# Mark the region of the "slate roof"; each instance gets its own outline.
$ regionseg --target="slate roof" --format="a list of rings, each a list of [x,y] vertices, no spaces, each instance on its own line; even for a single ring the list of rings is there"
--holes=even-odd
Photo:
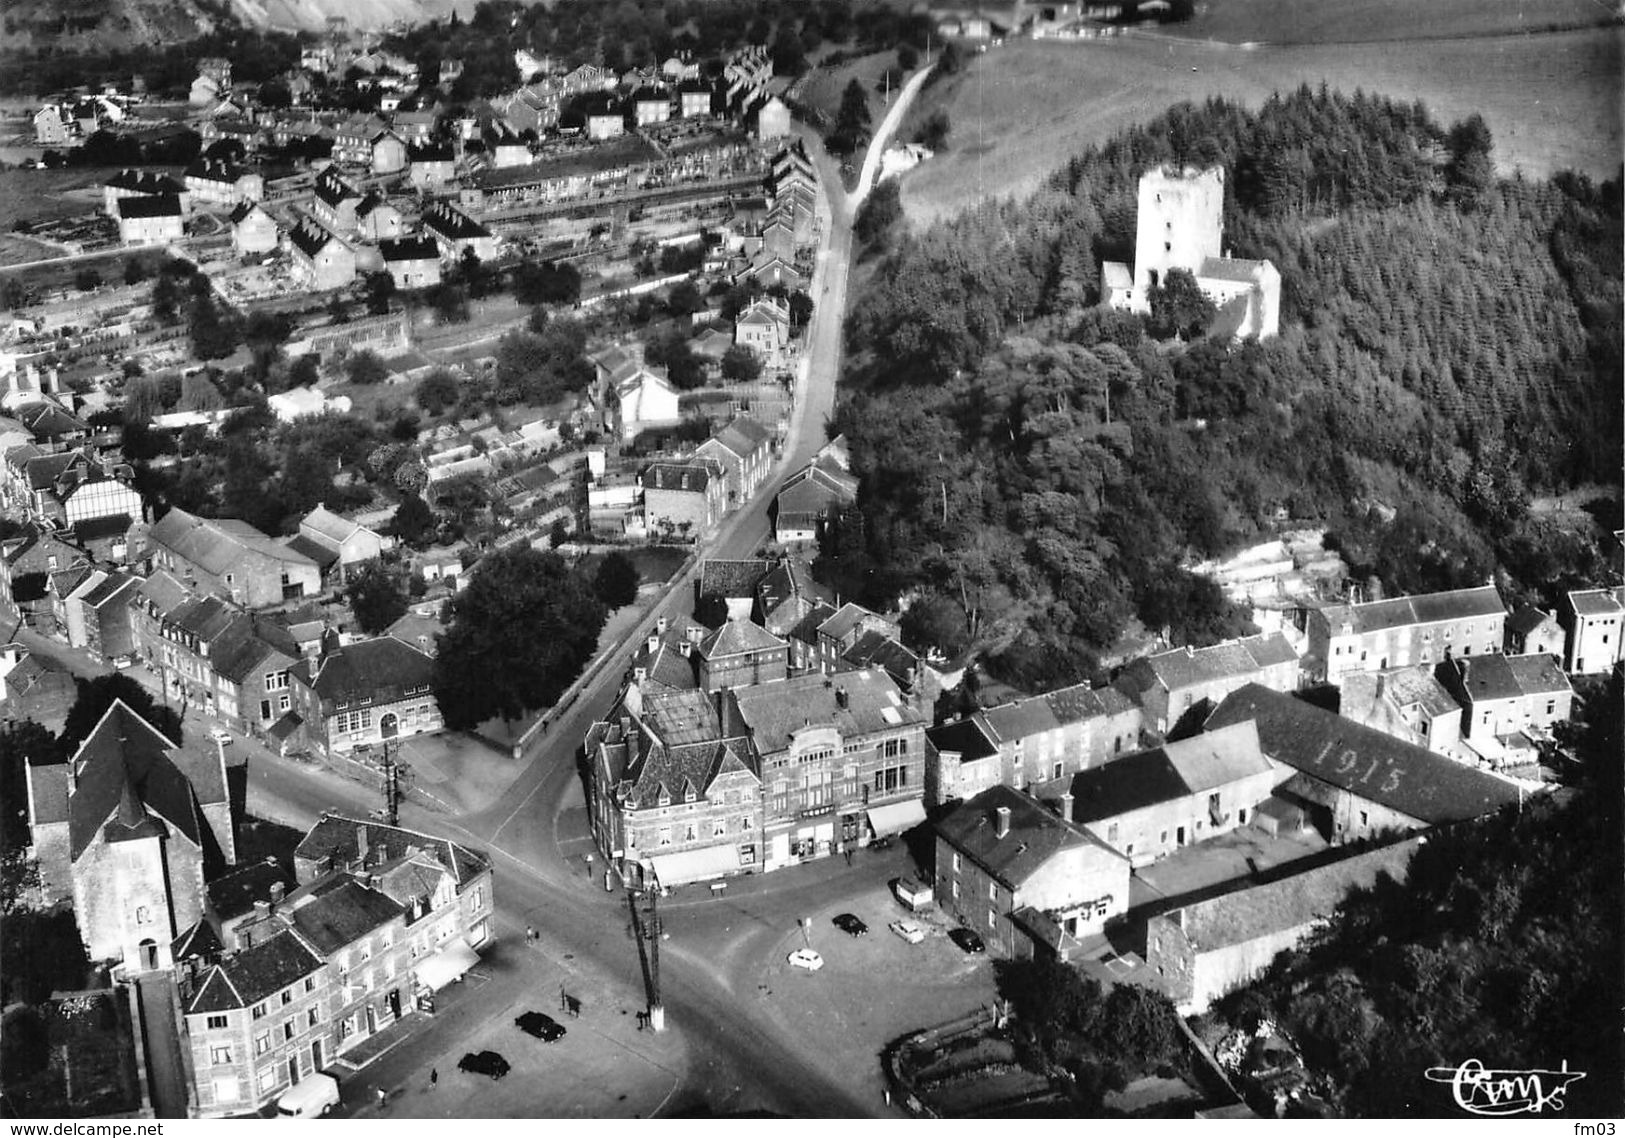
[[[1555,659],[1549,654],[1534,653],[1520,656],[1493,654],[1458,658],[1441,664],[1454,687],[1473,702],[1480,702],[1519,698],[1532,695],[1545,695],[1573,691],[1569,681]],[[1449,670],[1456,674],[1449,677]]]
[[[184,560],[199,566],[211,575],[218,575],[233,565],[243,552],[250,550],[278,560],[299,564],[314,564],[309,558],[292,550],[248,525],[235,519],[203,519],[176,507],[172,509],[149,530],[148,543],[163,546]]]
[[[1254,283],[1260,279],[1267,261],[1208,257],[1202,261],[1195,276],[1199,279],[1205,278],[1243,283]]]
[[[127,573],[117,570],[108,573],[106,577],[80,599],[85,604],[98,608],[115,601],[129,602],[140,583],[139,579]]]
[[[294,878],[276,859],[269,858],[236,868],[208,882],[206,890],[210,907],[217,918],[223,921],[251,912],[256,901],[269,901],[273,884],[281,884],[290,891],[297,887]]]
[[[167,570],[159,569],[143,580],[139,591],[140,597],[149,601],[159,614],[168,615],[194,596],[193,592],[181,581]]]
[[[657,462],[650,465],[643,474],[644,488],[673,492],[704,492],[712,479],[720,476],[720,468],[713,460],[691,459],[684,461]]]
[[[449,240],[485,238],[491,236],[490,230],[473,220],[459,210],[445,203],[437,203],[423,213],[422,221],[425,226]]]
[[[874,666],[882,668],[901,685],[911,685],[920,660],[915,654],[890,636],[878,631],[869,631],[862,634],[841,656],[844,662],[859,668]]]
[[[1207,792],[1251,776],[1266,773],[1272,769],[1260,751],[1256,732],[1248,723],[1239,723],[1224,731],[1180,741],[1115,759],[1106,765],[1079,772],[1072,779],[1073,821],[1094,824],[1133,811]]]
[[[42,824],[69,822],[68,763],[58,763],[47,765],[29,765],[27,769],[34,822]],[[38,662],[31,656],[22,660],[7,678],[7,685],[15,689],[18,670],[29,664]]]
[[[715,779],[722,773],[742,770],[758,777],[758,769],[749,741],[744,739],[721,740],[667,747],[640,734],[639,752],[623,775],[627,803],[636,808],[658,807],[663,794],[673,804],[684,803],[691,793],[696,801],[702,799]]]
[[[1197,951],[1225,948],[1304,926],[1320,918],[1329,917],[1355,888],[1369,888],[1383,872],[1398,882],[1404,882],[1410,861],[1420,842],[1415,838],[1323,865],[1266,884],[1250,885],[1164,914],[1164,918],[1178,924]]]
[[[378,245],[384,261],[397,263],[424,260],[439,260],[438,246],[432,238],[419,236],[417,237],[406,237],[396,240],[381,240]]]
[[[279,654],[291,661],[299,656],[297,648],[285,632],[268,623],[245,616],[217,641],[211,652],[211,664],[217,674],[235,683],[241,684],[258,669],[262,662],[275,655]]]
[[[378,853],[384,865],[407,858],[411,848],[433,852],[440,862],[451,870],[459,888],[491,866],[487,857],[456,842],[403,828],[326,812],[295,850],[295,858],[314,861],[326,856],[332,856],[335,868],[355,862],[359,857],[358,830],[366,830],[369,854]]]
[[[340,556],[338,551],[327,546],[305,534],[301,533],[286,539],[284,543],[286,547],[316,563],[325,575],[338,561]]]
[[[295,225],[289,233],[289,239],[296,249],[309,257],[314,257],[329,244],[339,240],[336,235],[314,221],[309,221]]]
[[[431,163],[450,162],[454,161],[454,149],[450,143],[443,144],[409,145],[408,150],[409,161],[415,163]]]
[[[121,701],[116,699],[70,760],[78,770],[77,786],[68,803],[71,860],[77,860],[114,815],[128,811],[128,798],[136,800],[143,816],[154,813],[200,848],[205,845],[204,826],[197,804],[226,801],[225,781],[217,760],[202,761],[187,755]]]
[[[329,169],[323,171],[317,176],[314,187],[315,197],[330,207],[337,207],[347,200],[361,198],[359,191],[333,170]]]
[[[703,640],[699,648],[700,654],[708,660],[723,657],[755,652],[783,652],[787,643],[748,619],[730,619]]]
[[[989,757],[997,753],[997,747],[974,719],[962,719],[956,722],[927,729],[926,735],[939,752],[953,752],[959,754],[964,762],[974,761]]]
[[[699,585],[699,598],[703,600],[711,598],[727,598],[743,599],[752,597],[757,587],[773,567],[773,562],[757,559],[732,560],[718,559],[707,559],[702,562]]]
[[[102,182],[103,187],[127,190],[136,193],[147,195],[168,195],[177,196],[185,192],[185,185],[168,175],[155,172],[125,169]]]
[[[313,897],[289,904],[284,915],[305,938],[323,954],[331,955],[401,916],[404,910],[402,905],[382,892],[368,888],[346,874],[313,887]]]
[[[683,655],[681,645],[685,638],[681,632],[672,631],[659,638],[653,651],[649,650],[647,643],[633,656],[632,666],[645,669],[644,688],[646,692],[695,690],[699,687],[693,663],[693,657]]]
[[[166,194],[164,195],[129,197],[120,198],[115,203],[120,219],[141,219],[159,217],[182,217],[182,210],[180,200],[177,196]]]
[[[994,787],[958,806],[935,824],[938,835],[1012,891],[1019,890],[1029,878],[1059,852],[1092,845],[1120,859],[1127,860],[1081,828],[1066,822],[1028,795],[1003,785]],[[1010,810],[1010,828],[1003,838],[997,837],[996,812],[1001,806]]]
[[[834,614],[818,628],[820,635],[838,640],[842,639],[861,624],[865,618],[876,616],[872,611],[854,602],[848,602],[839,607]]]
[[[1576,614],[1583,616],[1604,616],[1618,614],[1625,610],[1625,588],[1570,591],[1567,596],[1570,605]]]
[[[837,611],[833,606],[820,599],[815,605],[789,632],[789,637],[814,646],[818,644],[819,630]]]
[[[1493,585],[1348,605],[1326,606],[1321,611],[1335,635],[1339,635],[1342,623],[1351,623],[1356,634],[1444,621],[1505,614],[1505,606],[1496,588]]]
[[[295,931],[284,929],[218,963],[204,974],[186,1008],[187,1015],[224,1012],[250,1007],[324,968],[324,961]]]
[[[1344,677],[1341,686],[1341,711],[1348,718],[1362,718],[1355,712],[1362,712],[1379,698],[1385,698],[1400,708],[1416,706],[1429,716],[1460,712],[1460,705],[1437,678],[1433,667],[1425,664],[1366,673],[1355,673]]]
[[[299,660],[289,672],[316,692],[325,707],[366,699],[382,703],[416,692],[429,691],[433,666],[433,659],[418,649],[392,637],[384,636],[356,642],[329,651],[315,662],[315,675],[309,659]]]
[[[1171,692],[1206,683],[1250,675],[1273,665],[1297,660],[1297,654],[1279,632],[1223,643],[1200,649],[1184,646],[1137,660],[1125,667],[1121,677],[1131,690],[1142,693],[1159,684]]]
[[[810,565],[802,558],[787,558],[776,565],[757,582],[755,589],[758,606],[764,619],[773,617],[782,604],[795,599],[804,599],[809,604],[816,600],[829,600],[828,591],[813,579]]]
[[[873,734],[906,725],[925,723],[925,719],[904,700],[896,683],[881,669],[865,669],[829,677],[813,674],[732,690],[725,694],[746,726],[759,753],[770,754],[786,749],[794,733],[809,725],[835,725],[844,738]],[[844,691],[846,706],[842,708],[837,694]]]
[[[1255,720],[1262,750],[1267,756],[1328,784],[1428,824],[1441,824],[1481,817],[1518,802],[1518,789],[1511,783],[1254,683],[1226,696],[1207,721],[1209,731],[1249,719]]]
[[[772,437],[769,431],[749,417],[742,416],[735,419],[713,436],[713,440],[737,456],[744,458],[769,445]]]
[[[1550,614],[1530,604],[1524,604],[1508,618],[1505,627],[1508,633],[1526,636],[1553,618]]]

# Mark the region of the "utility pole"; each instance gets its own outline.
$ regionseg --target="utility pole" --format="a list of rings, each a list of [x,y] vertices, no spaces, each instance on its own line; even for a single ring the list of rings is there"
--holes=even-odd
[[[647,892],[650,907],[646,920],[639,910],[638,895],[634,890],[629,896],[636,934],[648,944],[647,957],[649,992],[649,1004],[648,1019],[650,1028],[657,1033],[665,1030],[664,1011],[661,997],[659,956],[662,933],[661,921],[658,913],[658,887],[648,887]]]
[[[393,741],[386,741],[384,745],[382,768],[384,779],[384,820],[387,825],[394,826],[398,824],[398,812],[400,796],[399,772],[395,757],[397,744]]]

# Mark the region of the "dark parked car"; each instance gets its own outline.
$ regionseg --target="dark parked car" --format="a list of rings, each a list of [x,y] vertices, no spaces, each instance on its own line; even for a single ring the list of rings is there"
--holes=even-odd
[[[860,937],[866,935],[868,930],[866,923],[852,913],[843,913],[833,917],[833,924],[851,937]]]
[[[522,1031],[545,1042],[553,1042],[565,1036],[565,1029],[548,1015],[535,1011],[527,1011],[516,1018],[515,1023]]]
[[[458,1063],[458,1069],[469,1073],[486,1075],[495,1081],[505,1077],[511,1069],[509,1062],[498,1053],[488,1050],[475,1053],[466,1053]]]
[[[982,954],[985,950],[985,945],[979,936],[972,930],[961,927],[949,931],[948,935],[951,940],[967,954]]]

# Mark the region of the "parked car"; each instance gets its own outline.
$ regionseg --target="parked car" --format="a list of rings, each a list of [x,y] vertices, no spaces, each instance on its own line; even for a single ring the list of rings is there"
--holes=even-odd
[[[923,941],[926,935],[925,930],[919,925],[911,921],[899,920],[892,923],[888,926],[890,930],[910,944],[917,944]]]
[[[515,1025],[528,1034],[545,1042],[555,1042],[566,1034],[565,1029],[548,1015],[535,1011],[528,1011],[515,1018]]]
[[[792,966],[809,971],[816,971],[822,968],[824,963],[820,954],[808,948],[803,948],[791,952],[788,957],[788,961]]]
[[[842,931],[853,937],[860,937],[866,935],[868,931],[867,924],[855,915],[850,913],[843,913],[834,917],[832,923]]]
[[[229,745],[233,742],[233,738],[229,732],[223,727],[216,726],[211,728],[208,734],[211,741],[221,745]]]
[[[487,1050],[476,1053],[466,1053],[458,1063],[458,1069],[469,1073],[485,1075],[494,1080],[498,1080],[506,1076],[512,1068],[509,1062],[498,1053]]]
[[[332,1076],[318,1072],[310,1075],[283,1093],[277,1101],[277,1113],[280,1118],[291,1118],[325,1116],[341,1102],[337,1080]]]
[[[980,954],[985,952],[985,945],[979,936],[973,931],[967,928],[960,927],[949,931],[948,935],[951,940],[967,954]]]

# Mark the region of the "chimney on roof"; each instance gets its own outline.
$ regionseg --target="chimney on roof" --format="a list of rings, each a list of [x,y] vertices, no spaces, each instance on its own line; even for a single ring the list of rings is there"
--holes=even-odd
[[[1069,822],[1073,820],[1073,797],[1069,788],[1062,792],[1058,800],[1059,814],[1062,819]]]
[[[849,696],[847,690],[843,687],[837,687],[835,690],[835,695],[837,706],[841,709],[846,710],[849,706]]]
[[[667,631],[668,625],[668,618],[665,616],[660,616],[657,621],[657,633],[662,634]]]
[[[363,868],[367,862],[369,847],[367,827],[364,823],[357,823],[356,830],[357,861]]]
[[[1009,807],[1001,806],[996,808],[995,815],[995,837],[1001,839],[1005,837],[1010,833],[1011,819],[1011,811]]]
[[[273,909],[284,901],[285,893],[285,884],[279,880],[271,884],[270,889],[270,902]]]
[[[271,913],[271,902],[264,900],[256,900],[254,903],[254,915],[256,921],[268,919]]]
[[[659,649],[660,641],[658,634],[651,634],[646,641],[647,650],[651,655]]]

